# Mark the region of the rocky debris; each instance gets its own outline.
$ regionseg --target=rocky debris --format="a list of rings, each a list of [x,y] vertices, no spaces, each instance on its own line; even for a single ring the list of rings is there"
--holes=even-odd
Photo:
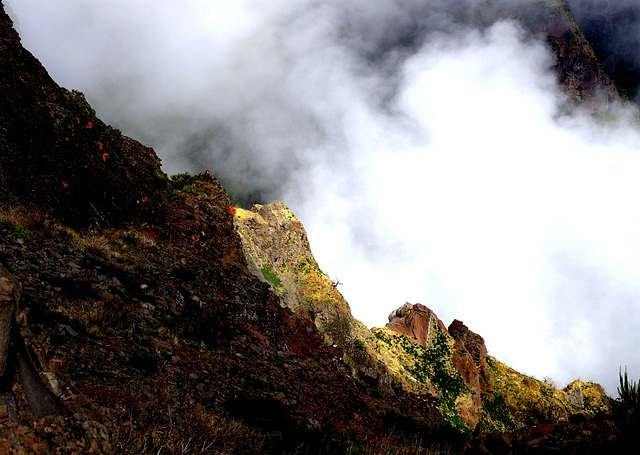
[[[29,324],[25,316],[31,308],[20,303],[20,282],[1,265],[3,297],[10,299],[13,307],[10,322],[2,321],[6,326],[16,326],[1,333],[7,338],[7,350],[4,358],[5,374],[0,383],[0,442],[3,453],[16,454],[25,453],[80,453],[90,449],[90,453],[112,453],[111,436],[113,430],[98,421],[105,419],[84,397],[76,392],[63,374],[67,372],[64,368],[49,368],[60,363],[49,358],[51,341],[49,333],[40,326]],[[2,250],[5,254],[12,250],[3,244]],[[15,246],[24,247],[24,243],[15,242]]]
[[[554,424],[544,424],[508,433],[495,432],[487,434],[480,432],[470,439],[464,453],[469,455],[484,454],[498,455],[505,454],[541,454],[558,453],[571,455],[620,453],[620,433],[614,421],[606,416],[602,415],[596,418],[578,423],[562,422]]]

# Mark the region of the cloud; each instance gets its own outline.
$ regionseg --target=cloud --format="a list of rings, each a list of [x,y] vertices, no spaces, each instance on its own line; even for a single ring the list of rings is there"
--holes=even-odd
[[[26,45],[38,56],[60,84],[83,90],[103,119],[157,148],[169,173],[212,169],[242,201],[281,199],[303,220],[322,269],[345,283],[341,288],[357,317],[370,326],[383,326],[389,313],[407,301],[429,305],[447,324],[456,317],[485,338],[491,354],[526,373],[567,382],[578,376],[603,383],[614,394],[619,365],[628,364],[630,373],[640,372],[640,363],[629,356],[637,342],[633,323],[637,316],[633,300],[640,285],[636,270],[640,253],[640,217],[634,209],[640,186],[640,136],[633,107],[614,109],[596,119],[578,111],[568,112],[550,69],[553,60],[545,43],[530,38],[513,19],[495,20],[495,10],[510,10],[528,1],[490,3],[406,0],[364,1],[289,1],[129,2],[114,0],[109,8],[94,2],[70,1],[55,5],[32,0],[8,1]]]

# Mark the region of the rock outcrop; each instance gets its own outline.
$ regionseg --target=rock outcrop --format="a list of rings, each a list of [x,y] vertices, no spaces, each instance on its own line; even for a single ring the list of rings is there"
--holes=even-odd
[[[434,334],[432,330],[432,321],[436,320],[440,322],[432,311],[423,305],[407,303],[391,313],[388,318],[390,322],[385,326],[396,332],[415,338],[419,343],[425,347],[431,343]]]
[[[595,113],[607,111],[613,104],[619,104],[621,100],[617,89],[609,77],[604,71],[590,44],[579,27],[567,3],[563,0],[547,0],[531,7],[530,15],[523,17],[524,22],[529,26],[532,32],[545,37],[556,57],[554,68],[561,86],[569,98]]]
[[[312,254],[306,232],[302,224],[284,203],[276,201],[266,205],[254,205],[251,210],[236,209],[235,222],[243,244],[243,250],[250,270],[261,279],[270,284],[273,291],[281,297],[283,305],[314,324],[323,335],[327,345],[338,347],[342,350],[345,364],[349,366],[353,376],[379,388],[387,389],[391,386],[388,372],[379,362],[373,349],[374,337],[364,325],[353,317],[348,304],[337,288],[337,284],[322,272]]]
[[[448,328],[449,334],[455,339],[458,352],[467,351],[473,361],[474,365],[477,369],[478,376],[477,379],[477,388],[480,393],[491,391],[493,386],[493,378],[487,364],[487,349],[483,338],[479,335],[471,331],[460,320],[454,320]],[[469,366],[467,367],[460,365],[459,371],[466,369],[471,373],[474,369]],[[476,384],[475,376],[472,382]],[[465,354],[464,359],[468,358]]]
[[[454,320],[447,329],[434,313],[424,305],[407,303],[390,315],[385,329],[374,329],[374,333],[380,342],[377,352],[383,352],[382,345],[394,354],[382,357],[400,359],[392,369],[413,390],[423,393],[432,393],[439,398],[446,419],[460,428],[472,429],[478,426],[486,430],[513,430],[541,424],[568,421],[571,416],[584,416],[589,419],[601,413],[611,413],[611,401],[598,384],[577,381],[561,390],[515,371],[487,354],[487,350],[483,338],[470,330],[460,321]],[[589,394],[589,400],[580,399],[585,394]]]

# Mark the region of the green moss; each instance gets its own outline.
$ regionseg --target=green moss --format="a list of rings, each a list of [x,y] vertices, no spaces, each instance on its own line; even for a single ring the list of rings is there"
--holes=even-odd
[[[366,351],[366,345],[363,339],[359,338],[356,338],[355,341],[355,347],[363,351]]]
[[[260,269],[261,272],[266,281],[275,289],[281,289],[283,286],[278,276],[271,265],[269,263],[265,263]]]
[[[23,229],[15,229],[11,234],[12,237],[21,239],[25,240],[29,240],[30,236],[29,232]]]
[[[456,400],[469,391],[462,378],[451,362],[452,348],[449,342],[450,338],[440,329],[428,349],[421,353],[422,346],[412,342],[405,337],[399,340],[400,344],[405,351],[416,359],[414,366],[409,371],[416,380],[423,383],[431,383],[436,390],[445,418],[453,425],[462,431],[468,431],[469,427],[463,422],[456,408]]]
[[[509,408],[506,403],[505,398],[501,393],[495,393],[491,395],[483,394],[482,399],[482,403],[485,410],[490,416],[494,423],[502,424],[506,430],[511,430],[517,429],[518,425],[511,410]]]
[[[426,375],[434,386],[439,389],[440,395],[444,397],[446,401],[454,404],[456,398],[468,390],[457,370],[450,365],[449,366],[452,353],[446,334],[440,330],[431,344],[422,357],[421,361],[417,363],[414,372],[416,376]]]
[[[391,343],[391,340],[385,335],[383,331],[379,330],[373,330],[373,333],[376,338],[382,342],[388,345],[392,344]]]
[[[174,190],[189,193],[193,192],[191,186],[196,183],[196,178],[188,173],[180,173],[182,174],[171,175],[171,182],[173,186]]]

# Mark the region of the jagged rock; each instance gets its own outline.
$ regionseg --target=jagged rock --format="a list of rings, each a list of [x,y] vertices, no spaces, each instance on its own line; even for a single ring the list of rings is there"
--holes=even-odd
[[[575,20],[570,8],[565,0],[556,0],[508,2],[488,0],[475,3],[469,10],[471,16],[467,20],[482,27],[491,25],[500,18],[516,19],[524,26],[527,33],[548,43],[554,56],[553,68],[560,86],[569,101],[573,104],[579,105],[593,113],[602,113],[621,101],[617,88],[603,69],[589,42]]]
[[[426,347],[433,337],[432,322],[436,321],[444,330],[444,326],[431,310],[422,304],[413,304],[407,303],[396,310],[389,315],[387,327],[392,330],[416,339],[421,344]]]
[[[421,383],[426,390],[437,395],[442,403],[449,403],[448,407],[443,405],[444,414],[454,424],[458,418],[470,429],[481,423],[484,429],[501,431],[518,429],[527,425],[566,421],[573,415],[583,414],[592,417],[599,413],[610,413],[611,400],[598,385],[576,381],[562,391],[533,378],[525,376],[489,356],[483,338],[470,330],[460,320],[454,320],[447,329],[432,311],[423,305],[406,304],[389,315],[390,322],[385,329],[376,329],[375,334],[381,342],[377,350],[381,352],[391,349],[399,362],[388,365],[404,378],[409,388],[418,391]],[[593,404],[588,410],[582,407],[578,399],[583,394],[589,394],[588,402]],[[406,337],[427,350],[419,349],[409,341],[405,341],[402,337]],[[430,364],[423,363],[422,359],[429,359]],[[442,387],[444,383],[448,384],[448,391]]]
[[[461,375],[464,370],[469,370],[470,382],[468,386],[477,388],[479,393],[485,392],[492,389],[493,383],[493,378],[491,372],[486,363],[487,349],[484,340],[481,336],[471,331],[462,322],[456,319],[450,325],[448,330],[452,337],[460,344],[462,349],[466,350],[470,355],[476,367],[477,376],[477,384],[473,369],[467,365],[460,365]]]
[[[475,364],[479,366],[482,359],[486,358],[487,350],[484,340],[481,336],[469,330],[467,326],[464,325],[462,321],[455,319],[449,326],[448,331],[455,340],[460,342],[471,355]]]
[[[461,324],[455,340],[432,311],[421,305],[404,305],[387,327],[370,331],[353,319],[335,284],[320,271],[311,253],[302,224],[280,203],[238,212],[236,232],[230,198],[210,172],[167,181],[154,152],[103,124],[80,93],[61,90],[22,45],[3,9],[0,13],[0,243],[2,258],[18,281],[0,283],[3,323],[0,333],[14,338],[1,341],[5,373],[0,384],[0,447],[10,453],[52,453],[183,452],[190,447],[208,447],[211,452],[238,453],[316,451],[328,444],[327,453],[346,453],[358,441],[357,451],[376,453],[384,446],[449,429],[442,417],[466,433],[479,421],[487,430],[512,430],[542,422],[567,420],[570,413],[582,413],[588,418],[608,405],[602,388],[578,383],[562,392],[521,374],[484,354],[478,337]],[[561,424],[530,432],[496,436],[502,447],[528,446],[549,436],[549,428],[566,438],[582,438],[595,422],[579,421],[584,433],[573,433]],[[17,328],[8,330],[16,312],[6,306],[12,294],[17,307]],[[583,396],[583,410],[575,408],[567,397]],[[602,436],[615,431],[602,424]],[[19,280],[25,295],[18,303]],[[462,332],[475,339],[467,345]]]
[[[462,421],[461,429],[473,429],[479,421],[478,411],[481,407],[480,396],[478,392],[479,374],[471,356],[464,347],[450,335],[442,322],[430,309],[423,305],[407,303],[390,314],[386,329],[406,336],[425,348],[424,352],[401,341],[400,345],[406,354],[396,354],[401,357],[407,354],[413,357],[413,363],[408,362],[403,365],[406,375],[413,381],[419,384],[423,383],[430,391],[440,397],[443,407],[443,412],[454,424],[458,421]],[[385,339],[378,333],[380,339]]]

